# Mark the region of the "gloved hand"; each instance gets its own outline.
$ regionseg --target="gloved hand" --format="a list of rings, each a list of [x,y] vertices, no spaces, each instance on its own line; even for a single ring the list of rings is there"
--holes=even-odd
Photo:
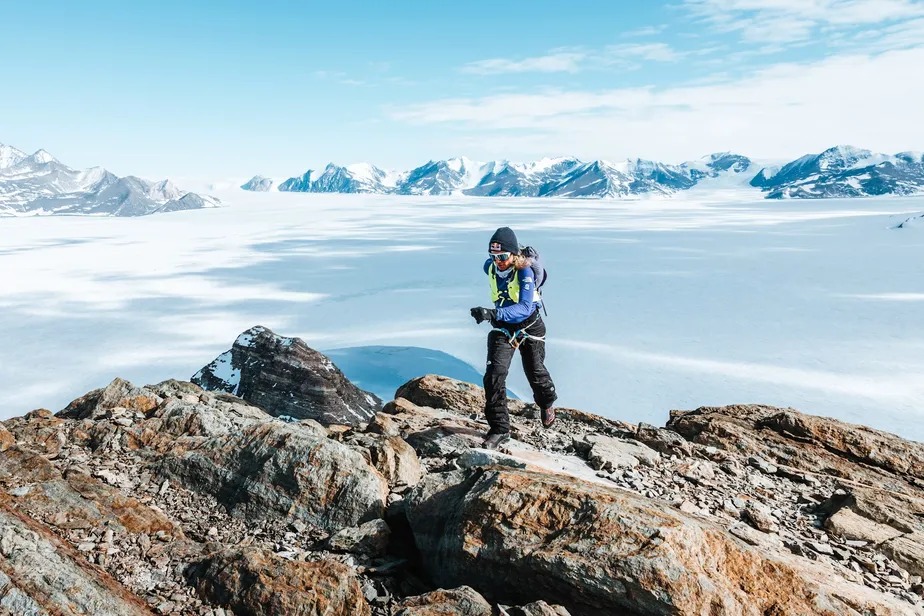
[[[496,318],[496,310],[480,307],[475,307],[470,310],[471,315],[475,320],[479,324],[486,320],[491,320]]]

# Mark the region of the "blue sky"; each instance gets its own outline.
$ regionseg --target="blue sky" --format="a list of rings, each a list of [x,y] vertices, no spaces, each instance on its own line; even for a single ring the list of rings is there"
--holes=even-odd
[[[522,1],[449,3],[415,1],[375,2],[69,2],[0,2],[0,142],[31,152],[43,147],[72,167],[102,165],[116,173],[150,177],[245,178],[257,173],[284,178],[332,161],[342,164],[366,161],[391,169],[407,169],[431,159],[465,155],[471,158],[524,160],[559,155],[616,160],[634,156],[679,162],[716,151],[734,150],[756,158],[791,158],[843,143],[889,152],[924,149],[924,0],[674,0],[667,2]]]

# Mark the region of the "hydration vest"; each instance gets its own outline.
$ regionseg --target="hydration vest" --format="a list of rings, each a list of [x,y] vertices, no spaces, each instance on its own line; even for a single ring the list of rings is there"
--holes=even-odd
[[[496,270],[496,266],[492,263],[489,267],[488,274],[491,298],[495,306],[499,300],[509,300],[516,304],[519,300],[520,285],[519,280],[518,271],[511,272],[505,291],[500,290]],[[535,284],[534,303],[541,303],[540,284]],[[534,280],[539,274],[534,270]]]

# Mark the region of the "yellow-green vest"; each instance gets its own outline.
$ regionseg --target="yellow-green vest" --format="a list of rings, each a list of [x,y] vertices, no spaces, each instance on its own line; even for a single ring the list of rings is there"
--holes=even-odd
[[[508,299],[514,303],[518,302],[520,289],[518,271],[511,272],[509,281],[505,292],[499,291],[498,278],[496,272],[495,265],[492,263],[489,267],[488,275],[489,279],[491,299],[495,306],[499,300]]]

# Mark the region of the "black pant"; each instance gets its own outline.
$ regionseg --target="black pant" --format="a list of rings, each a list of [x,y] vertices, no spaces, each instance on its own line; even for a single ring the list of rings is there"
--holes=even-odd
[[[510,431],[506,392],[506,380],[515,350],[509,341],[510,337],[503,332],[492,330],[487,338],[487,362],[485,375],[483,380],[486,396],[485,413],[492,433],[503,433]],[[524,371],[533,392],[534,401],[541,408],[546,408],[552,405],[557,398],[554,385],[550,375],[544,364],[545,354],[545,342],[529,338],[518,338],[522,340],[519,346]],[[526,325],[526,332],[532,336],[545,337],[546,327],[537,311],[521,324],[513,324],[494,322],[494,326],[507,330],[511,335]]]

